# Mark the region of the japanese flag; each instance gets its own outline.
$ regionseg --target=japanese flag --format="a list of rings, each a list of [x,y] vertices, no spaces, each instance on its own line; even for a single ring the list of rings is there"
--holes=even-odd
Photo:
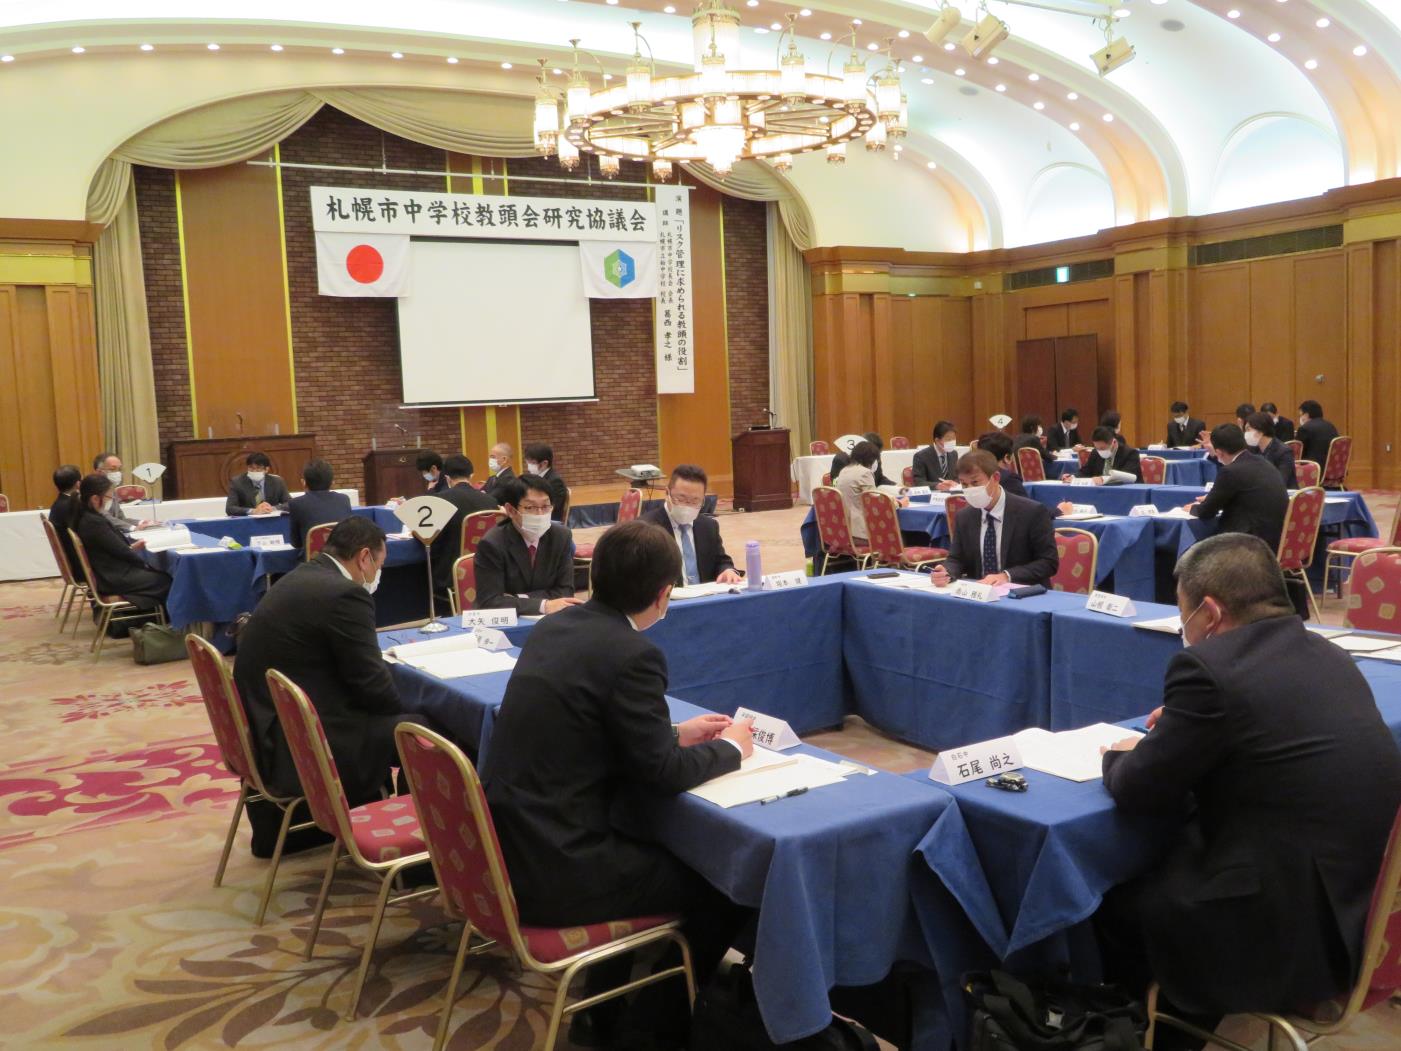
[[[398,297],[407,294],[410,238],[405,235],[340,233],[316,232],[319,292],[323,295],[346,297]]]

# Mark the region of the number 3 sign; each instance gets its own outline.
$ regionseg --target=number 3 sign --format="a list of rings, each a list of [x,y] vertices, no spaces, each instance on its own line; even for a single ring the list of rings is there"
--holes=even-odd
[[[401,504],[393,511],[396,516],[422,543],[429,544],[445,528],[457,510],[455,505],[440,497],[429,495],[421,495]]]

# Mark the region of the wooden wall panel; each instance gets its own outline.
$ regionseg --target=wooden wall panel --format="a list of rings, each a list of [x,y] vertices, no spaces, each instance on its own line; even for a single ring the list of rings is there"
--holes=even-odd
[[[1238,401],[1256,404],[1271,400],[1291,414],[1296,403],[1293,362],[1295,351],[1294,315],[1295,287],[1295,259],[1288,257],[1274,259],[1257,260],[1250,263],[1250,291],[1247,315],[1236,323],[1248,325],[1250,364],[1248,385],[1237,382]]]
[[[30,485],[21,415],[23,401],[19,385],[19,365],[22,355],[18,317],[18,295],[15,286],[0,286],[0,489],[9,499],[13,509],[27,508],[35,505]]]
[[[1242,306],[1249,303],[1249,266],[1243,264],[1202,270],[1195,273],[1193,297],[1196,307],[1192,336],[1192,371],[1196,378],[1193,391],[1185,399],[1209,426],[1234,419],[1234,410],[1242,398],[1242,389],[1248,381],[1250,363],[1248,317]]]
[[[891,331],[891,298],[887,293],[870,296],[870,343],[872,350],[871,370],[871,396],[873,411],[869,417],[863,417],[852,426],[852,431],[862,433],[872,430],[887,437],[895,432],[897,383],[895,359],[896,351]]]
[[[1068,315],[1068,308],[1066,304],[1049,304],[1042,306],[1032,306],[1024,309],[1020,329],[1020,339],[1027,340],[1058,337],[1070,334]]]
[[[1068,303],[1067,331],[1063,335],[1069,336],[1094,334],[1097,340],[1097,358],[1098,400],[1101,410],[1118,407],[1116,380],[1114,310],[1112,301],[1107,297]]]
[[[1345,262],[1342,251],[1296,257],[1295,278],[1294,318],[1296,354],[1294,364],[1296,393],[1300,400],[1311,398],[1322,403],[1326,415],[1345,434],[1350,433],[1352,415],[1347,404],[1348,383],[1346,337],[1346,310],[1347,294]]]
[[[940,371],[936,400],[928,404],[927,414],[933,417],[922,441],[932,436],[932,423],[941,418],[955,423],[961,437],[973,435],[975,425],[974,388],[975,365],[973,347],[971,303],[966,299],[936,299],[937,308],[940,354],[939,365]]]
[[[1398,468],[1397,442],[1401,437],[1401,353],[1401,242],[1388,239],[1363,248],[1371,252],[1370,282],[1369,341],[1366,345],[1354,345],[1357,355],[1371,360],[1373,367],[1369,392],[1361,389],[1357,370],[1349,371],[1356,396],[1354,402],[1371,407],[1374,484],[1391,488],[1401,487],[1401,472]],[[1355,305],[1358,297],[1354,294],[1350,299]]]
[[[45,290],[53,393],[52,418],[60,462],[72,462],[84,467],[102,444],[100,397],[97,380],[97,361],[91,288],[76,286],[48,286]]]
[[[913,438],[922,428],[917,421],[916,396],[914,381],[915,357],[918,352],[916,342],[928,343],[930,335],[927,331],[916,337],[914,326],[915,299],[903,296],[891,297],[889,308],[892,373],[892,389],[893,417],[890,431],[884,433],[886,437],[897,434]]]

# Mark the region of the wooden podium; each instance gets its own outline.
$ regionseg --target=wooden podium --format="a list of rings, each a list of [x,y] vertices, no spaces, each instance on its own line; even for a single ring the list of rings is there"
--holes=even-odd
[[[389,499],[397,496],[410,497],[422,494],[425,490],[425,484],[416,466],[416,458],[422,450],[417,448],[400,449],[377,449],[366,453],[362,460],[365,491],[365,501],[367,505],[383,504]]]
[[[785,428],[752,429],[733,436],[732,442],[734,505],[737,510],[760,511],[786,509],[792,506],[790,463],[790,431]]]
[[[265,452],[272,462],[272,472],[282,477],[292,492],[302,490],[301,472],[306,463],[317,456],[315,434],[293,434],[183,440],[173,441],[165,447],[167,472],[163,479],[163,495],[165,499],[183,498],[226,497],[231,480],[245,471],[244,460],[248,453],[255,451]]]

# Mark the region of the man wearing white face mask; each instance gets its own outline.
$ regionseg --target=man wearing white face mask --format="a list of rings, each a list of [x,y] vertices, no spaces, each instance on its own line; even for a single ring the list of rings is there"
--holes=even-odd
[[[103,451],[93,459],[93,471],[106,475],[113,487],[101,508],[101,513],[118,529],[123,532],[130,532],[138,527],[138,523],[125,517],[121,504],[116,495],[116,488],[123,484],[123,465],[121,459],[113,453]]]
[[[1275,423],[1267,411],[1262,410],[1248,416],[1244,432],[1244,439],[1247,446],[1259,454],[1279,471],[1282,480],[1287,490],[1297,488],[1297,478],[1295,460],[1292,450],[1276,438]]]
[[[1089,478],[1097,485],[1112,485],[1142,483],[1142,473],[1139,453],[1122,442],[1121,437],[1112,427],[1101,425],[1092,432],[1093,451],[1082,468],[1076,473],[1076,477]]]
[[[526,473],[540,478],[548,487],[551,498],[553,520],[568,525],[564,520],[565,508],[569,501],[569,492],[567,484],[554,468],[553,451],[549,445],[542,443],[533,443],[525,447],[524,454]]]
[[[245,516],[251,514],[266,514],[278,511],[286,511],[290,503],[290,494],[282,477],[271,473],[271,460],[264,452],[255,451],[249,453],[245,459],[246,472],[231,482],[226,503],[226,516]]]
[[[707,473],[698,465],[684,464],[674,468],[669,479],[666,506],[645,511],[640,518],[666,529],[674,538],[682,558],[682,568],[678,584],[694,584],[716,582],[727,584],[739,583],[741,579],[724,547],[718,523],[714,516],[703,513],[708,481]]]
[[[1167,427],[1166,444],[1168,448],[1190,448],[1200,445],[1200,435],[1206,426],[1204,422],[1191,416],[1186,402],[1176,400],[1170,408],[1172,416]]]
[[[934,426],[932,433],[932,444],[914,453],[912,466],[915,485],[951,489],[956,483],[957,445],[957,436],[954,424],[946,420],[939,420]]]
[[[1048,585],[1059,565],[1051,510],[1036,501],[1007,493],[1001,485],[997,462],[991,454],[981,449],[967,453],[959,459],[958,473],[969,508],[955,517],[949,557],[932,571],[932,582],[939,588],[962,577],[988,584]]]
[[[504,443],[498,443],[489,450],[488,477],[483,488],[484,492],[500,505],[500,492],[506,484],[517,476],[512,467],[513,452],[511,446]]]
[[[479,544],[475,556],[477,609],[512,608],[522,615],[550,614],[580,602],[574,597],[572,533],[567,528],[551,521],[550,488],[540,476],[524,475],[502,486],[501,500],[507,519],[487,533]]]

